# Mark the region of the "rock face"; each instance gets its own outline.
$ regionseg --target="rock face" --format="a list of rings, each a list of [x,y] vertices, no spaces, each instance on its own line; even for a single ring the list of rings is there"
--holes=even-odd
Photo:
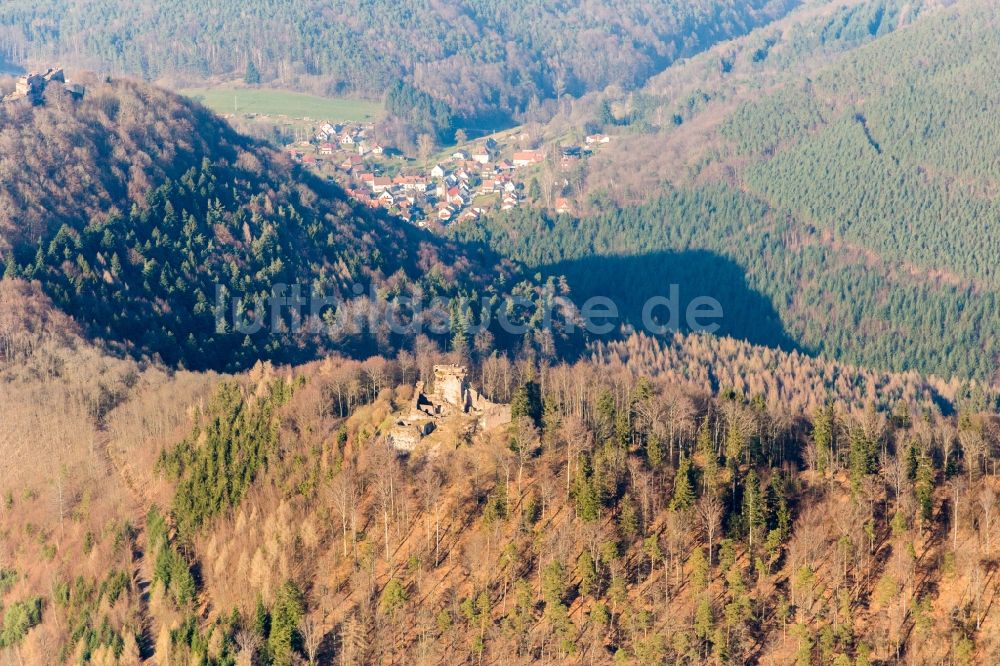
[[[491,402],[467,384],[467,368],[457,365],[436,365],[434,369],[434,391],[426,391],[423,381],[417,382],[413,400],[408,409],[397,415],[395,425],[388,436],[397,450],[409,452],[425,437],[435,430],[440,425],[452,420],[474,418],[475,428],[485,431],[507,424],[511,421],[510,406]]]

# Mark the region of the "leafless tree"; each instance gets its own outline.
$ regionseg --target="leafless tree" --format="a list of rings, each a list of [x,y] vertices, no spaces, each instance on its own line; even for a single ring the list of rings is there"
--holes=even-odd
[[[968,478],[970,482],[974,481],[978,476],[981,470],[981,463],[986,451],[986,441],[982,430],[975,426],[960,429],[958,436],[961,447],[965,458],[967,470]]]
[[[896,455],[881,455],[880,473],[885,484],[893,489],[894,498],[897,502],[902,495],[902,491],[908,480],[908,474],[906,464],[898,452]]]
[[[384,551],[386,562],[391,561],[392,551],[390,537],[390,527],[396,516],[397,472],[399,463],[395,452],[388,440],[376,439],[369,447],[370,458],[368,462],[370,471],[374,474],[374,484],[377,494],[379,511],[382,517],[384,544]]]
[[[709,565],[712,566],[713,556],[713,547],[715,535],[720,526],[723,513],[723,506],[719,499],[712,495],[705,493],[698,501],[696,505],[697,512],[701,519],[704,527],[704,532],[709,555]]]
[[[513,439],[513,448],[517,463],[517,480],[518,502],[521,498],[523,475],[526,464],[531,459],[538,447],[539,433],[537,428],[529,417],[521,417],[514,422],[511,432]]]
[[[951,491],[952,513],[953,551],[957,551],[959,525],[961,512],[961,504],[964,500],[968,487],[968,483],[964,477],[957,476],[950,480],[949,486]]]
[[[253,666],[256,656],[261,644],[261,639],[255,632],[246,629],[242,629],[235,635],[238,653],[237,658],[237,663],[241,666]]]
[[[344,557],[348,556],[349,542],[354,544],[356,531],[358,506],[360,495],[356,474],[353,465],[345,465],[341,472],[335,476],[330,487],[331,498],[334,508],[341,520],[343,552]]]
[[[421,469],[419,474],[421,485],[420,494],[425,514],[433,517],[434,567],[440,563],[441,524],[442,504],[442,489],[445,477],[445,469],[428,460]],[[430,541],[430,523],[428,522],[427,540]]]
[[[581,452],[591,449],[592,435],[582,420],[574,415],[564,418],[560,428],[559,437],[564,444],[566,457],[566,496],[569,497],[573,477],[576,471],[577,458]]]
[[[318,655],[324,636],[322,628],[322,622],[313,614],[307,614],[302,619],[299,627],[303,642],[303,646],[310,666],[317,666],[318,662]]]
[[[992,518],[996,507],[997,499],[995,491],[989,485],[984,485],[981,489],[978,495],[978,502],[982,511],[982,519],[980,527],[980,531],[985,540],[984,547],[985,554],[989,555],[991,551],[991,540]]]

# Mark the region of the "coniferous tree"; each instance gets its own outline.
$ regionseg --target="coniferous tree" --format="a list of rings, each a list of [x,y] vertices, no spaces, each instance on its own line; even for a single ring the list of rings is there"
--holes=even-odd
[[[580,581],[578,588],[580,594],[586,596],[596,592],[597,574],[597,570],[594,560],[589,551],[585,549],[581,553],[577,560],[575,575]]]
[[[270,632],[268,639],[268,649],[273,663],[277,666],[288,666],[293,663],[293,658],[298,627],[305,610],[302,593],[294,582],[288,580],[278,591],[271,614]]]
[[[681,459],[678,469],[675,475],[673,491],[670,503],[670,510],[682,512],[686,511],[693,506],[696,498],[691,477],[691,464],[690,457],[684,455]]]
[[[708,416],[705,416],[698,429],[696,441],[696,450],[701,466],[702,487],[703,492],[713,496],[717,495],[721,487],[720,468],[709,428]]]
[[[755,470],[751,469],[747,474],[744,481],[742,515],[748,540],[748,547],[752,553],[755,547],[761,545],[763,532],[767,526],[768,510],[765,494],[761,490],[759,479]]]
[[[244,82],[249,85],[259,85],[261,82],[261,75],[253,59],[248,59],[247,65],[244,77]]]
[[[710,597],[708,594],[703,594],[700,599],[696,608],[693,628],[695,637],[699,639],[703,645],[713,636],[714,630],[714,615]]]
[[[542,417],[542,403],[539,386],[534,380],[529,379],[514,392],[511,402],[511,413],[512,419],[524,417],[530,418],[536,425],[540,425]]]
[[[931,520],[933,512],[933,495],[935,484],[935,471],[932,459],[927,454],[923,454],[918,458],[913,489],[917,499],[918,511],[922,523]]]
[[[697,591],[703,590],[707,587],[709,580],[710,567],[704,553],[704,550],[700,547],[696,547],[692,552],[689,558],[688,563],[692,571],[691,578],[693,587]]]
[[[834,418],[831,406],[824,406],[816,409],[813,418],[813,429],[812,438],[815,451],[815,460],[816,470],[821,474],[825,474],[832,465],[832,448],[834,428]]]
[[[586,522],[596,521],[600,516],[601,506],[600,496],[595,486],[591,470],[591,464],[588,456],[582,456],[578,467],[572,490],[572,495],[575,502],[577,515]]]
[[[871,440],[868,434],[864,432],[859,428],[855,428],[850,434],[849,449],[849,467],[851,482],[852,492],[856,497],[860,491],[863,479],[874,471],[877,458],[877,443]]]
[[[650,432],[646,439],[645,451],[648,464],[653,469],[658,469],[663,465],[666,453],[661,438],[654,432]]]

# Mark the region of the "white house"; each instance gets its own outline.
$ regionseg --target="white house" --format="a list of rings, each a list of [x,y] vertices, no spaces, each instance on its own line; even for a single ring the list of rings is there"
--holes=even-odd
[[[324,122],[320,127],[317,133],[317,138],[321,141],[328,142],[336,139],[338,132],[338,128],[328,122]]]

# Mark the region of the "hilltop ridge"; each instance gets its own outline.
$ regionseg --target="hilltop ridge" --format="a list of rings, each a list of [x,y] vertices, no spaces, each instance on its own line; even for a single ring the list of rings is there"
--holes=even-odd
[[[314,292],[343,301],[373,300],[376,293],[399,293],[424,282],[423,294],[449,296],[470,287],[487,288],[498,263],[486,270],[462,248],[349,202],[340,188],[295,164],[281,151],[241,135],[198,104],[167,91],[130,80],[85,78],[86,94],[81,100],[45,91],[36,105],[26,98],[0,105],[0,188],[0,261],[7,276],[37,280],[54,301],[84,325],[89,335],[113,341],[136,355],[159,355],[165,362],[199,368],[234,368],[251,364],[260,357],[308,360],[323,344],[374,349],[376,330],[325,342],[308,333],[269,329],[243,336],[218,328],[218,299],[241,297],[247,304],[269,297],[276,285],[300,285],[304,298]]]

